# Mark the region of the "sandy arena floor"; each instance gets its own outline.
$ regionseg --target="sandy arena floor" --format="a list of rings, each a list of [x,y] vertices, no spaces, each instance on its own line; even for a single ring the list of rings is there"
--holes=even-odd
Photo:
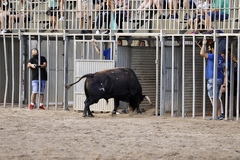
[[[235,121],[230,121],[204,120],[200,117],[193,119],[189,117],[185,118],[155,117],[149,112],[139,115],[130,116],[127,114],[120,114],[113,117],[109,114],[103,113],[94,113],[95,118],[83,118],[81,113],[70,111],[39,110],[0,108],[0,160],[13,159],[32,159],[36,160],[41,159],[62,159],[67,160],[71,159],[86,160],[157,160],[161,159],[168,160],[174,159],[181,160],[195,160],[197,159],[220,160],[240,159],[240,123]]]

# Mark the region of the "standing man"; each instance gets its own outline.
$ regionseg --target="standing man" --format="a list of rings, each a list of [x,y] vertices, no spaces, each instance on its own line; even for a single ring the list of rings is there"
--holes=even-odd
[[[213,104],[213,94],[214,78],[213,80],[214,74],[214,45],[213,43],[208,45],[208,52],[207,54],[205,49],[207,44],[207,40],[205,39],[204,38],[202,43],[203,45],[200,52],[200,56],[201,56],[207,59],[206,73],[207,85],[208,95],[212,104]],[[217,77],[217,88],[216,92],[218,99],[217,104],[217,108],[218,120],[222,120],[224,118],[224,114],[223,107],[221,99],[221,87],[224,81],[224,71],[225,65],[224,54],[222,53],[218,54],[217,53],[218,58]]]
[[[36,97],[36,93],[37,95],[39,91],[39,83],[41,84],[40,91],[40,103],[39,108],[44,110],[45,109],[43,105],[44,96],[44,92],[45,86],[47,79],[47,74],[46,70],[47,64],[46,58],[44,56],[40,56],[40,61],[38,56],[38,52],[37,48],[33,48],[31,52],[32,53],[32,57],[29,61],[28,65],[26,66],[29,68],[31,68],[32,74],[32,89],[31,100],[30,109],[33,109],[35,104]],[[40,71],[40,81],[39,78],[39,69]]]

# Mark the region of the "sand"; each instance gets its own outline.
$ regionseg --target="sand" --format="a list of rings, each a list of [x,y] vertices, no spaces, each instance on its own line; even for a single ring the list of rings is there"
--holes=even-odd
[[[154,160],[165,159],[169,160],[174,159],[180,160],[193,159],[206,159],[213,160],[240,159],[240,123],[236,121],[232,121],[204,120],[200,117],[193,118],[189,117],[184,118],[178,117],[161,117],[152,115],[153,111],[146,112],[140,115],[129,116],[128,114],[122,114],[112,117],[110,113],[94,113],[95,118],[83,118],[81,113],[70,111],[41,110],[37,109],[31,110],[27,109],[11,108],[6,109],[1,107],[0,110],[0,160],[11,159],[32,159],[36,160],[41,159],[57,159],[100,160]]]

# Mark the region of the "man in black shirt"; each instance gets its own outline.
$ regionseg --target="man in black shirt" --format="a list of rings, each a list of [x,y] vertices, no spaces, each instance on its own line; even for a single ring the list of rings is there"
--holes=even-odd
[[[32,91],[31,100],[30,109],[33,109],[35,104],[36,96],[36,94],[39,92],[39,81],[41,84],[40,91],[40,106],[39,108],[44,110],[45,108],[43,107],[44,93],[45,86],[47,79],[47,74],[46,70],[47,64],[46,58],[44,56],[40,56],[40,60],[39,62],[39,57],[37,48],[33,48],[31,52],[32,52],[32,59],[31,57],[27,66],[29,68],[31,68],[32,74]],[[39,77],[39,70],[40,72],[40,78]]]

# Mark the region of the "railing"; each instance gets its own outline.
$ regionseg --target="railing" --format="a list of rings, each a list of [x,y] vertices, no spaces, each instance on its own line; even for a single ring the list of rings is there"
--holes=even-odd
[[[187,7],[186,5],[178,3],[178,0],[173,0],[175,6],[170,4],[166,5],[165,0],[158,0],[157,3],[150,4],[152,0],[145,4],[138,0],[114,0],[109,0],[109,8],[104,7],[98,11],[99,4],[93,4],[92,1],[76,0],[66,0],[56,1],[57,7],[64,6],[59,9],[50,11],[49,14],[54,16],[50,16],[46,14],[49,7],[49,1],[44,1],[32,0],[32,2],[28,3],[23,2],[25,6],[23,10],[17,6],[20,1],[15,0],[10,2],[11,6],[11,11],[3,11],[6,15],[1,18],[5,23],[5,26],[1,26],[1,30],[10,30],[13,32],[21,31],[42,32],[49,31],[56,32],[60,32],[64,31],[78,33],[95,33],[99,30],[100,33],[106,30],[113,32],[140,33],[159,33],[161,29],[165,34],[172,33],[189,33],[195,30],[199,30],[206,31],[212,29],[219,29],[229,33],[238,32],[240,29],[240,20],[239,1],[233,0],[229,0],[229,8],[227,8],[226,0],[224,2],[224,7],[215,9],[223,11],[223,16],[222,20],[219,14],[216,18],[220,20],[210,21],[209,26],[206,22],[196,21],[195,25],[191,25],[191,20],[195,17],[199,17],[200,15],[204,15],[205,10],[202,4],[207,0],[200,0],[195,4],[195,0],[192,1],[187,5],[192,6],[196,5],[196,8]],[[25,14],[25,18],[17,18],[18,13],[22,13],[21,12]],[[215,13],[211,4],[210,5],[211,13]],[[117,4],[122,4],[120,8],[117,8]],[[0,5],[3,9],[4,2]],[[61,1],[64,5],[59,5]],[[228,9],[229,10],[228,19],[227,17]],[[100,21],[104,21],[102,26]],[[56,27],[54,27],[53,23],[56,23]]]

